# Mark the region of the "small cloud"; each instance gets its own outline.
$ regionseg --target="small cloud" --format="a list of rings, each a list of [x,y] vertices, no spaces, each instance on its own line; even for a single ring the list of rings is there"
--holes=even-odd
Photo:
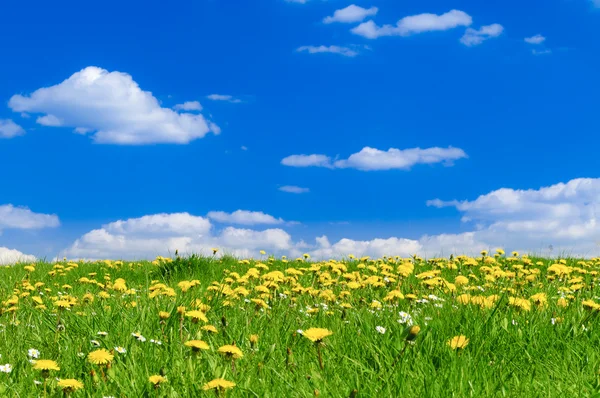
[[[386,36],[408,36],[426,32],[439,31],[444,31],[461,26],[470,26],[472,23],[472,17],[463,11],[457,10],[452,10],[444,14],[439,15],[428,13],[404,17],[397,22],[395,26],[389,25],[377,26],[373,20],[364,22],[351,30],[352,33],[371,39]]]
[[[543,50],[539,50],[533,49],[532,52],[533,55],[548,55],[552,53],[552,51],[548,49]]]
[[[245,146],[241,146],[241,150],[246,151],[249,149]]]
[[[493,24],[491,25],[483,26],[478,30],[472,28],[468,28],[463,36],[460,40],[461,43],[469,47],[479,45],[483,43],[486,40],[500,36],[504,30],[503,26],[499,24]]]
[[[17,124],[11,119],[0,119],[0,138],[5,138],[5,139],[17,137],[25,134],[25,130],[21,126]]]
[[[284,192],[298,194],[307,193],[311,190],[309,188],[305,188],[296,186],[291,186],[287,185],[279,188],[279,190]]]
[[[322,21],[327,24],[336,22],[345,23],[351,23],[363,21],[366,17],[371,16],[375,16],[378,11],[378,7],[372,7],[367,9],[353,4],[345,8],[336,10],[333,15],[327,17]]]
[[[364,147],[361,151],[350,155],[347,159],[343,159],[332,161],[331,157],[324,155],[317,154],[307,155],[292,155],[282,159],[281,164],[293,167],[321,167],[333,169],[338,169],[349,168],[364,171],[387,170],[397,169],[408,170],[416,164],[429,164],[442,163],[449,166],[453,164],[453,161],[469,157],[462,149],[450,147],[446,148],[435,147],[423,149],[419,148],[399,149],[391,148],[386,151],[368,147]]]
[[[223,101],[233,103],[240,103],[243,102],[239,99],[232,97],[234,96],[228,95],[216,94],[212,94],[205,97],[207,98],[214,101]]]
[[[531,37],[524,38],[524,41],[529,44],[532,44],[537,45],[543,43],[546,39],[547,38],[541,35],[542,34],[538,34]]]
[[[322,46],[302,46],[296,49],[297,52],[308,52],[309,54],[326,53],[330,53],[337,54],[348,57],[356,57],[359,53],[351,48],[338,46],[334,45],[328,46],[320,45]]]
[[[177,104],[172,108],[178,111],[200,111],[203,109],[201,105],[198,101],[188,101],[181,104]]]

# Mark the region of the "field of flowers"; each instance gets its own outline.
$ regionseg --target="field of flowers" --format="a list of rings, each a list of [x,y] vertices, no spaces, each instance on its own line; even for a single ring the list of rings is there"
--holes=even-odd
[[[0,396],[5,397],[145,397],[253,396],[258,397],[436,397],[440,396],[473,397],[595,396],[600,390],[600,341],[598,276],[600,259],[541,259],[500,251],[479,256],[424,259],[414,257],[354,258],[316,262],[307,257],[293,259],[269,257],[264,253],[248,261],[225,256],[158,258],[151,262],[100,261],[23,264],[0,268]]]

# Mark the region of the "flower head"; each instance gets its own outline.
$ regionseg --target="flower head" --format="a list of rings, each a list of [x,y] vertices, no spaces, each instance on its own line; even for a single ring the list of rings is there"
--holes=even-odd
[[[114,359],[114,355],[105,349],[99,349],[89,353],[87,359],[88,357],[88,362],[98,365],[104,365],[110,363]]]
[[[230,381],[221,378],[217,378],[203,385],[202,389],[206,391],[208,390],[215,389],[220,391],[228,389],[230,389],[236,386],[236,384]]]
[[[65,392],[72,392],[83,388],[84,384],[78,380],[74,379],[62,379],[56,384]]]
[[[302,335],[311,341],[317,343],[321,342],[324,338],[329,336],[333,334],[330,330],[322,328],[311,328],[307,330],[305,330]]]
[[[167,381],[166,377],[159,375],[153,375],[148,378],[149,382],[153,384],[155,387],[160,385],[160,384],[165,382]]]
[[[185,346],[192,348],[192,351],[197,352],[201,350],[208,350],[210,349],[209,345],[205,342],[201,340],[191,340],[184,343]]]
[[[452,349],[462,349],[466,347],[469,343],[470,340],[465,336],[463,335],[458,335],[460,336],[456,336],[446,342]]]
[[[243,353],[237,346],[231,345],[224,345],[218,349],[218,352],[226,356],[226,357],[230,357],[234,359],[238,359],[243,357]]]
[[[35,359],[39,358],[40,352],[36,349],[32,348],[28,350],[28,356]]]
[[[33,367],[33,369],[45,371],[54,370],[58,371],[60,368],[57,363],[53,360],[51,360],[42,359],[36,361]]]

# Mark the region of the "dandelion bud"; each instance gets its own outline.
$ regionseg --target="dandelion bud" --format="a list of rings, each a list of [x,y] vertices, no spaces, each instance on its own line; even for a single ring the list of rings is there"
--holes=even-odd
[[[411,341],[415,340],[421,329],[418,325],[415,325],[408,328],[408,333],[406,339],[406,341]]]
[[[358,395],[358,391],[357,389],[353,389],[350,394],[349,397],[350,398],[354,398]]]

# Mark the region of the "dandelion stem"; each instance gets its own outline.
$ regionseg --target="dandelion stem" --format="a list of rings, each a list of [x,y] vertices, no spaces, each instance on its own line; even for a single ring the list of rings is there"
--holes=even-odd
[[[322,358],[321,349],[319,343],[316,344],[316,345],[318,356],[319,363],[321,370],[324,370],[324,367]]]

